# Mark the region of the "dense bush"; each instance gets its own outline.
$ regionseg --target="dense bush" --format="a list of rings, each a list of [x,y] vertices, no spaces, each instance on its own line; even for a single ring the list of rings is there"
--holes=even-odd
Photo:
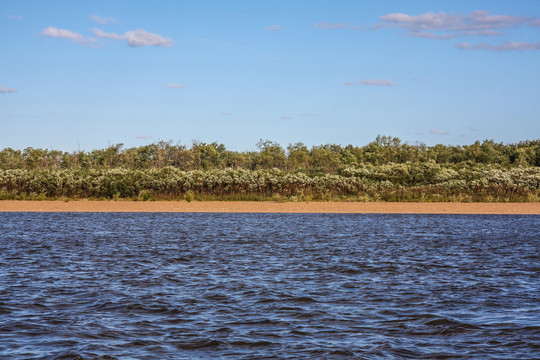
[[[491,141],[477,142],[472,145],[458,146],[407,144],[396,138],[379,136],[375,141],[363,147],[332,145],[315,146],[309,149],[302,143],[290,144],[285,151],[278,143],[261,140],[257,145],[259,150],[252,152],[230,152],[221,144],[194,143],[191,148],[164,142],[122,150],[122,144],[110,146],[106,149],[72,153],[50,150],[28,148],[22,151],[8,148],[0,151],[0,199],[93,198],[149,200],[154,199],[185,199],[189,201],[197,199],[262,200],[268,199],[313,200],[333,200],[452,201],[538,201],[540,193],[540,139],[505,145]]]
[[[278,169],[266,170],[227,169],[221,170],[195,170],[186,172],[173,167],[143,170],[123,169],[43,169],[18,169],[0,170],[0,187],[2,198],[101,198],[116,199],[123,198],[143,200],[156,199],[236,199],[250,199],[337,200],[341,199],[360,200],[425,201],[538,201],[540,193],[540,167],[519,167],[507,169],[499,169],[488,166],[464,167],[458,170],[440,166],[434,163],[419,164],[407,163],[376,166],[372,165],[347,168],[336,174],[324,174],[309,176],[300,172],[293,173]]]

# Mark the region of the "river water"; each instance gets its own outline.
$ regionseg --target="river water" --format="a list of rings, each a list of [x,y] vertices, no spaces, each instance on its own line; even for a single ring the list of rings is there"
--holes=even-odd
[[[0,359],[179,359],[326,358],[330,359],[425,358],[433,359],[480,358],[536,358],[540,352],[540,216],[475,215],[298,214],[0,213]]]

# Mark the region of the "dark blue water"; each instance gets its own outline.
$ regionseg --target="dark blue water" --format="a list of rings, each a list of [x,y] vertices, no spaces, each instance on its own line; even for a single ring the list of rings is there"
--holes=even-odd
[[[0,359],[85,359],[326,358],[331,359],[422,358],[439,359],[452,358],[537,358],[540,353],[540,216],[371,215],[245,214],[134,214],[0,213]]]

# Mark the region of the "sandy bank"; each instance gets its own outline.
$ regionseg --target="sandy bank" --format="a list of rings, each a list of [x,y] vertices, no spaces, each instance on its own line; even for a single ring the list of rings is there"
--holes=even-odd
[[[286,213],[410,213],[445,214],[540,214],[540,203],[402,203],[380,202],[367,203],[359,202],[230,202],[209,201],[205,202],[165,201],[136,202],[132,201],[90,201],[86,200],[63,202],[65,201],[15,201],[5,200],[0,202],[0,212],[213,212]]]

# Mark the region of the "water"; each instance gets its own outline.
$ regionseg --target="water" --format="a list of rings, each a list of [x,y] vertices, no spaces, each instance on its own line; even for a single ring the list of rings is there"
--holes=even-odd
[[[422,358],[536,358],[540,352],[540,216],[243,214],[182,214],[0,213],[0,359],[86,359],[327,358],[331,359]]]

